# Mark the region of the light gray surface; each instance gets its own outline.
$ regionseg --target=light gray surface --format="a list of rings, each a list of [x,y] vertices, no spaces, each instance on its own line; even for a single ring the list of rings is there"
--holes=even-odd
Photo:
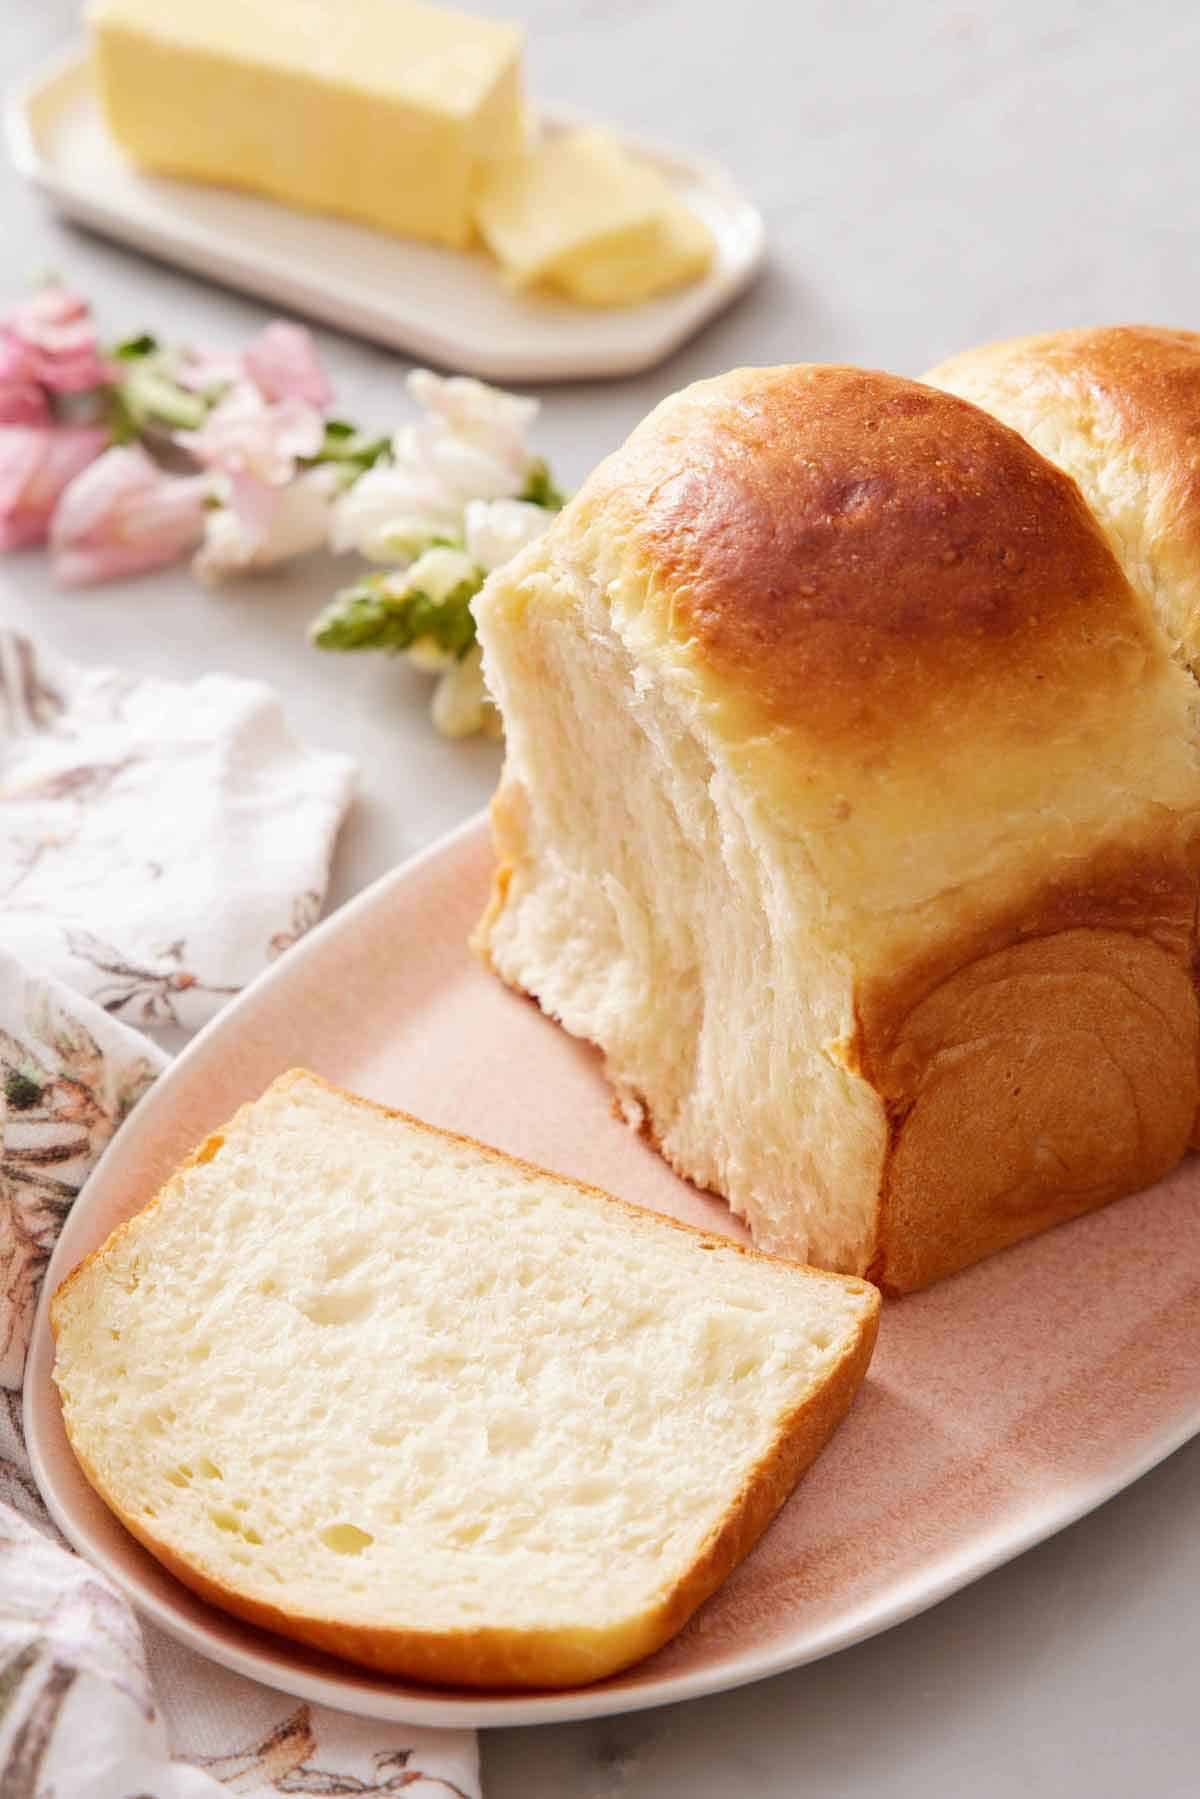
[[[565,480],[574,481],[666,390],[739,362],[853,359],[912,373],[979,338],[1077,323],[1141,318],[1194,326],[1200,319],[1196,274],[1195,141],[1200,12],[1186,4],[916,4],[734,0],[526,0],[534,90],[724,159],[767,213],[772,262],[754,294],[662,370],[626,384],[549,392],[539,439]],[[483,1745],[487,1799],[707,1799],[746,1792],[765,1799],[1015,1799],[1015,1795],[1175,1799],[1200,1793],[1200,1721],[1194,1693],[1200,1634],[1200,1444],[1194,1444],[1089,1520],[917,1621],[822,1665],[731,1695],[621,1721],[492,1734]],[[496,772],[493,746],[441,744],[425,722],[423,681],[385,662],[326,662],[305,648],[301,627],[331,586],[331,564],[208,595],[179,573],[81,596],[55,595],[35,555],[0,562],[0,621],[23,624],[79,656],[157,671],[239,670],[275,681],[301,734],[355,753],[363,767],[363,798],[340,846],[333,896],[340,899],[483,803]],[[143,327],[236,344],[264,309],[55,225],[6,167],[0,173],[7,292],[49,266],[84,285],[115,332]],[[394,358],[323,335],[344,410],[378,425],[400,415],[402,367]],[[74,32],[73,0],[0,0],[0,74],[9,79]]]

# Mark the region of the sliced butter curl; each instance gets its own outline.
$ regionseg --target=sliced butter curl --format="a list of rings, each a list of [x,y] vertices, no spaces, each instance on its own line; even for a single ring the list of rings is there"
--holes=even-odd
[[[708,228],[683,202],[663,174],[627,151],[605,132],[590,128],[547,135],[525,155],[493,164],[483,176],[476,198],[476,220],[482,237],[515,288],[547,287],[579,302],[600,307],[632,305],[700,278],[712,263],[715,246]]]

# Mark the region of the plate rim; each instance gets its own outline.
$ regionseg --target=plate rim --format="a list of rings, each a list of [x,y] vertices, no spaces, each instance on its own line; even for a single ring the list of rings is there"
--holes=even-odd
[[[53,1353],[48,1314],[51,1293],[80,1258],[70,1247],[88,1213],[87,1190],[101,1170],[127,1153],[139,1133],[173,1097],[173,1093],[214,1035],[236,1027],[238,1017],[332,937],[351,931],[359,915],[381,904],[432,863],[460,855],[488,828],[484,809],[389,870],[324,919],[209,1022],[167,1068],[106,1148],[73,1207],[48,1261],[32,1327],[22,1391],[26,1444],[35,1481],[56,1525],[74,1548],[111,1578],[139,1613],[207,1659],[292,1696],[379,1720],[445,1728],[495,1728],[569,1722],[631,1713],[728,1691],[820,1660],[907,1621],[1068,1527],[1129,1486],[1200,1433],[1200,1404],[1147,1441],[1118,1469],[1071,1487],[1066,1504],[1055,1504],[1052,1494],[1007,1524],[972,1539],[938,1563],[936,1575],[912,1574],[798,1643],[774,1643],[627,1691],[602,1686],[572,1688],[555,1694],[446,1696],[433,1688],[397,1692],[352,1684],[356,1670],[348,1663],[348,1678],[265,1664],[258,1651],[217,1641],[167,1603],[143,1592],[135,1575],[95,1545],[60,1498],[49,1465],[47,1436],[52,1423],[43,1406],[58,1404],[50,1378]],[[280,1636],[275,1653],[284,1658],[294,1646]]]
[[[738,225],[742,243],[736,259],[718,262],[700,281],[663,299],[691,302],[639,344],[622,348],[588,347],[585,340],[589,309],[580,308],[581,345],[550,353],[538,348],[539,321],[531,314],[527,349],[509,352],[443,334],[436,321],[393,325],[361,298],[349,323],[336,293],[323,281],[277,269],[254,243],[201,226],[129,225],[120,207],[71,189],[39,144],[32,111],[61,84],[85,80],[90,57],[86,44],[77,39],[10,83],[3,98],[3,126],[11,157],[20,175],[66,217],[141,252],[206,277],[210,282],[250,293],[391,349],[495,381],[552,383],[629,377],[656,367],[722,313],[753,283],[765,260],[766,229],[762,213],[722,164],[610,123],[605,126],[624,145],[648,159],[691,176],[720,199]],[[539,106],[540,115],[552,126],[598,124],[584,110],[552,103]],[[302,210],[255,195],[296,217]],[[212,257],[220,258],[224,272],[214,272]],[[97,114],[94,92],[85,101]],[[389,234],[372,232],[383,243]]]

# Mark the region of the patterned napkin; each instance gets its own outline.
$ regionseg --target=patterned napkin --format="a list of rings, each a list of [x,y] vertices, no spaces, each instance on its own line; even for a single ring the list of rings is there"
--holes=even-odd
[[[66,1212],[105,1145],[169,1058],[142,1029],[195,1028],[317,918],[323,900],[333,841],[350,796],[353,770],[345,758],[306,750],[289,737],[275,696],[259,684],[217,676],[183,684],[80,669],[15,635],[0,632],[0,1793],[7,1799],[245,1799],[302,1794],[478,1799],[478,1761],[474,1734],[374,1724],[296,1701],[218,1668],[138,1622],[116,1588],[61,1542],[31,1480],[21,1429],[20,1387],[34,1305],[45,1264]]]

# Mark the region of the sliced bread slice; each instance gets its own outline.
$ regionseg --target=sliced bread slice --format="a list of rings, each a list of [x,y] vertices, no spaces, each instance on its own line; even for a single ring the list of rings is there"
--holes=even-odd
[[[553,1687],[593,1681],[646,1656],[671,1636],[746,1554],[844,1415],[871,1356],[880,1301],[870,1284],[772,1260],[334,1089],[306,1071],[292,1071],[206,1142],[149,1204],[68,1277],[52,1301],[57,1380],[70,1441],[91,1484],[134,1534],[191,1589],[245,1619],[374,1668],[467,1687]]]

